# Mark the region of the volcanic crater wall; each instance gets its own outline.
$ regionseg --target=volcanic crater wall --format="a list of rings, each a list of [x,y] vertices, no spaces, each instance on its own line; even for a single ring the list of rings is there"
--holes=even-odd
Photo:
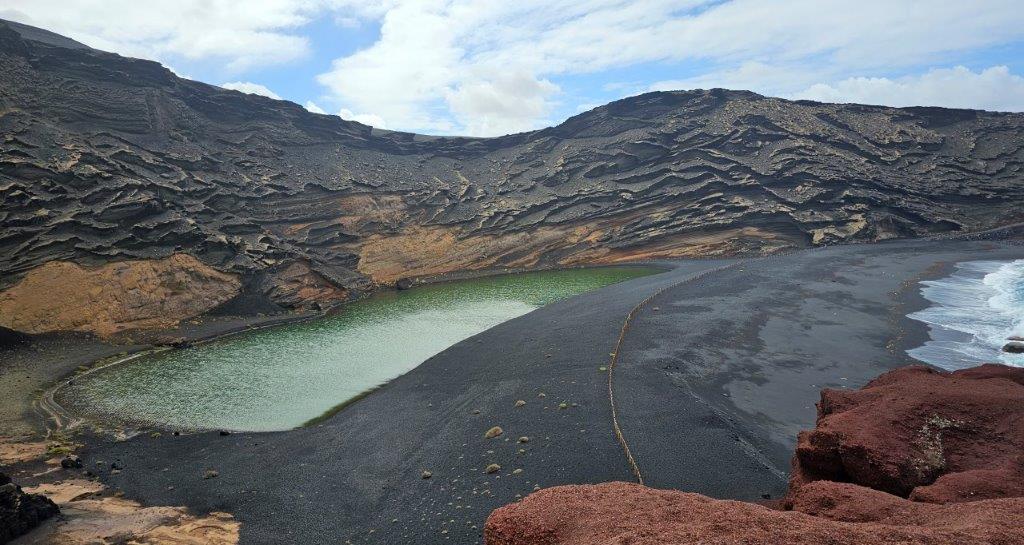
[[[675,256],[754,253],[794,247],[979,230],[1022,221],[1024,115],[934,108],[895,108],[788,101],[740,91],[708,90],[650,93],[613,102],[543,130],[491,139],[436,137],[382,131],[332,116],[313,114],[292,103],[236,92],[182,79],[156,63],[101,52],[24,25],[0,22],[0,297],[21,307],[39,304],[20,297],[29,274],[50,262],[70,262],[95,272],[114,262],[152,262],[150,268],[182,254],[238,281],[240,293],[266,298],[283,308],[331,305],[404,277],[488,268],[556,266]],[[68,328],[101,331],[94,323],[18,322],[28,331]],[[103,326],[118,329],[139,324],[140,316],[124,308],[122,321]],[[9,313],[0,311],[0,326],[17,327]],[[205,311],[205,305],[186,306],[192,315]]]

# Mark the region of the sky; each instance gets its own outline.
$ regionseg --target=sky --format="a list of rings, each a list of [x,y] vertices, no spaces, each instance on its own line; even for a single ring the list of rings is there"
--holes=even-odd
[[[898,0],[289,0],[0,0],[0,16],[60,33],[99,49],[160,62],[181,76],[232,89],[293,101],[314,112],[336,115],[381,128],[430,134],[492,136],[542,128],[613,100],[650,91],[722,87],[788,98],[901,106],[922,105],[1024,112],[1024,6],[1022,0],[920,1]]]

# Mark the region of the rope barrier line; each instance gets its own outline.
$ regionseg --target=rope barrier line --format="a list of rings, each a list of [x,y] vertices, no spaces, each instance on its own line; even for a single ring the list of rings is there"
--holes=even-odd
[[[638,463],[635,458],[623,433],[618,418],[618,412],[614,394],[614,372],[622,345],[632,322],[642,308],[658,296],[667,291],[688,283],[700,280],[710,275],[757,261],[771,261],[800,252],[809,253],[816,253],[821,250],[829,249],[829,245],[821,245],[816,247],[795,249],[773,253],[763,253],[758,257],[743,259],[734,263],[710,269],[659,289],[633,307],[627,315],[621,328],[619,336],[610,355],[610,360],[607,367],[608,379],[608,395],[612,416],[612,425],[614,433],[621,446],[638,484],[644,485],[643,477]]]
[[[653,293],[632,308],[627,315],[620,330],[618,338],[610,355],[610,360],[607,367],[608,379],[608,396],[611,409],[613,431],[625,455],[638,484],[644,484],[642,473],[636,460],[622,431],[618,418],[617,406],[615,401],[613,380],[614,372],[622,345],[632,322],[642,308],[659,295],[670,289],[701,279],[709,275],[746,263],[745,259],[739,262],[707,270],[696,275],[666,286]]]
[[[656,297],[669,290],[690,282],[698,281],[706,276],[755,261],[772,261],[801,252],[815,254],[834,246],[852,246],[856,243],[836,245],[823,244],[806,248],[795,248],[772,253],[763,253],[758,257],[742,260],[735,263],[707,270],[688,278],[661,288],[640,302],[629,311],[620,330],[618,338],[611,353],[607,371],[608,396],[611,409],[613,431],[621,446],[638,484],[644,485],[642,473],[625,437],[618,419],[618,412],[614,394],[614,373],[621,348],[631,324],[641,309]],[[906,239],[906,241],[923,240],[938,240],[962,238],[966,240],[987,240],[983,238],[971,238],[997,234],[1003,231],[1024,228],[1024,222],[972,233],[959,233],[955,235],[935,235],[918,239]]]

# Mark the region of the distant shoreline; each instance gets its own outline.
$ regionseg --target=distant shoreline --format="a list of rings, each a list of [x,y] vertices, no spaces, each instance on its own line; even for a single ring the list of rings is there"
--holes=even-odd
[[[677,262],[674,271],[617,284],[549,305],[463,341],[313,427],[283,432],[230,434],[202,433],[114,442],[99,437],[88,439],[88,456],[124,462],[125,470],[101,476],[101,480],[147,502],[188,506],[197,512],[225,508],[242,522],[243,543],[272,543],[289,537],[311,543],[366,538],[371,528],[379,542],[429,542],[445,527],[453,543],[476,543],[486,515],[538,486],[633,479],[632,473],[610,428],[605,364],[625,315],[637,302],[667,286],[636,319],[624,342],[615,381],[619,420],[649,485],[736,499],[775,497],[784,490],[796,430],[812,428],[820,388],[856,387],[886,370],[914,362],[903,351],[926,339],[926,326],[905,316],[925,304],[918,291],[918,281],[942,274],[953,262],[987,256],[1024,256],[1024,247],[996,242],[900,241],[891,243],[832,247],[763,259]],[[505,431],[498,439],[485,440],[482,433],[496,424]],[[221,475],[212,482],[198,478],[209,467]],[[720,273],[701,276],[699,272],[736,263]],[[482,469],[491,462],[502,466],[492,477]]]

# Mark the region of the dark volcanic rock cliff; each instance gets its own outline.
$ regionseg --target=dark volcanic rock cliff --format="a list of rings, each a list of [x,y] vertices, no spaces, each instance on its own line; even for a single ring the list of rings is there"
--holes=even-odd
[[[181,79],[156,63],[100,52],[38,29],[0,22],[0,291],[0,327],[14,308],[33,307],[32,291],[83,300],[82,294],[41,274],[30,291],[18,284],[49,261],[71,261],[88,269],[123,260],[131,273],[146,262],[185,253],[243,285],[222,287],[268,297],[284,307],[332,304],[379,283],[458,270],[616,262],[635,258],[769,251],[781,248],[983,229],[1021,221],[1020,206],[1024,192],[1024,115],[930,108],[894,108],[787,101],[744,92],[719,90],[651,93],[614,102],[540,131],[490,139],[430,137],[377,130],[332,116],[312,114],[297,105]],[[25,330],[91,329],[43,313]],[[191,289],[170,270],[161,289]]]
[[[4,544],[28,532],[46,520],[58,514],[60,510],[52,501],[41,495],[25,493],[20,487],[13,483],[6,474],[0,472],[0,544]]]

